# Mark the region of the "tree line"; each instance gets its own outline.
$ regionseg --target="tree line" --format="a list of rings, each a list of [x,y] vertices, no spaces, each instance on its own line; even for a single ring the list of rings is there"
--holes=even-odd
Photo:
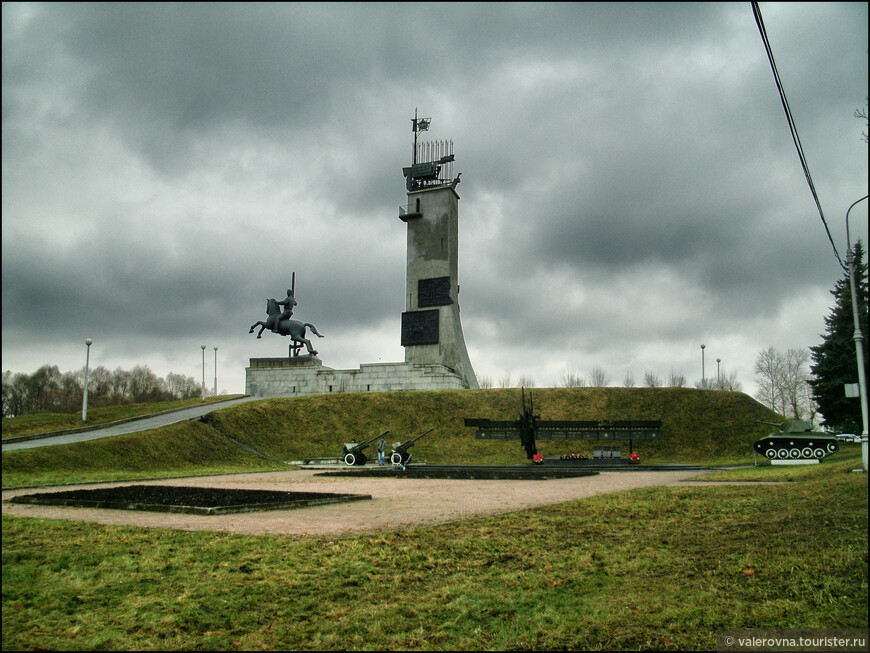
[[[3,371],[2,382],[2,417],[10,417],[38,413],[71,413],[82,409],[84,386],[84,370],[61,372],[57,366],[45,365],[31,374]],[[146,365],[139,365],[130,370],[119,368],[113,371],[101,366],[88,370],[88,406],[95,407],[133,403],[147,403],[197,398],[202,395],[202,386],[194,378],[170,372],[165,378],[159,377]],[[206,390],[207,395],[214,394]]]
[[[600,367],[595,367],[588,378],[581,374],[568,369],[564,372],[558,387],[572,388],[577,387],[606,387],[610,385],[610,378],[604,369]],[[653,371],[644,371],[641,387],[687,387],[689,383],[685,375],[673,370],[666,377]],[[722,372],[715,378],[697,380],[693,386],[699,389],[741,391],[743,386],[737,379],[736,372]],[[535,382],[533,377],[522,373],[514,383],[510,372],[505,372],[497,381],[498,387],[503,388],[518,387],[535,388]],[[638,387],[634,374],[629,370],[621,381],[622,387]],[[478,380],[480,388],[487,389],[495,387],[493,380],[489,377],[480,377]]]

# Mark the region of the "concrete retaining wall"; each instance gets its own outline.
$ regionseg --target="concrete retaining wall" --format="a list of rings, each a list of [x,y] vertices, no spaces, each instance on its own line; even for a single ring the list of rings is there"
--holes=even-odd
[[[336,370],[311,361],[301,362],[278,358],[274,359],[250,359],[250,367],[246,368],[246,394],[259,397],[286,397],[343,392],[372,392],[385,391],[462,389],[468,387],[462,377],[445,366],[438,364],[393,363],[377,364],[361,364],[359,370]]]

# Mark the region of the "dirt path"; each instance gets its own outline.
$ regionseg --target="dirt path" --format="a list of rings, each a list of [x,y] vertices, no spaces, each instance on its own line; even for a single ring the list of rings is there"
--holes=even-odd
[[[372,495],[372,500],[288,510],[207,516],[133,511],[10,504],[5,501],[15,495],[117,485],[128,485],[132,482],[2,491],[2,513],[23,516],[86,521],[101,523],[194,530],[221,531],[255,535],[272,534],[298,537],[331,538],[405,528],[414,525],[433,525],[490,514],[504,513],[647,486],[674,486],[706,471],[626,472],[604,472],[595,476],[537,481],[521,480],[450,480],[340,477],[318,476],[311,470],[288,471],[150,481],[141,484],[220,487],[308,492],[334,492]]]

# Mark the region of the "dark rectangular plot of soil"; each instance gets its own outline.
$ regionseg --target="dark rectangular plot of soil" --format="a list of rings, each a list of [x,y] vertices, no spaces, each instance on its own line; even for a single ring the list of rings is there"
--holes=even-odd
[[[278,491],[151,485],[132,485],[118,487],[33,494],[14,497],[10,501],[20,503],[165,512],[201,514],[207,515],[297,508],[334,503],[371,499],[371,495]]]

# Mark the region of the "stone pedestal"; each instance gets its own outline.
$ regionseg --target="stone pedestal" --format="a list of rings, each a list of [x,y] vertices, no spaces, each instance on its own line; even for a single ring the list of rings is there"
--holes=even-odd
[[[313,361],[297,361],[287,358],[253,358],[246,370],[246,394],[257,397],[288,397],[345,392],[373,392],[384,391],[461,389],[467,386],[458,374],[444,365],[403,363],[362,364],[358,370],[335,370]]]

